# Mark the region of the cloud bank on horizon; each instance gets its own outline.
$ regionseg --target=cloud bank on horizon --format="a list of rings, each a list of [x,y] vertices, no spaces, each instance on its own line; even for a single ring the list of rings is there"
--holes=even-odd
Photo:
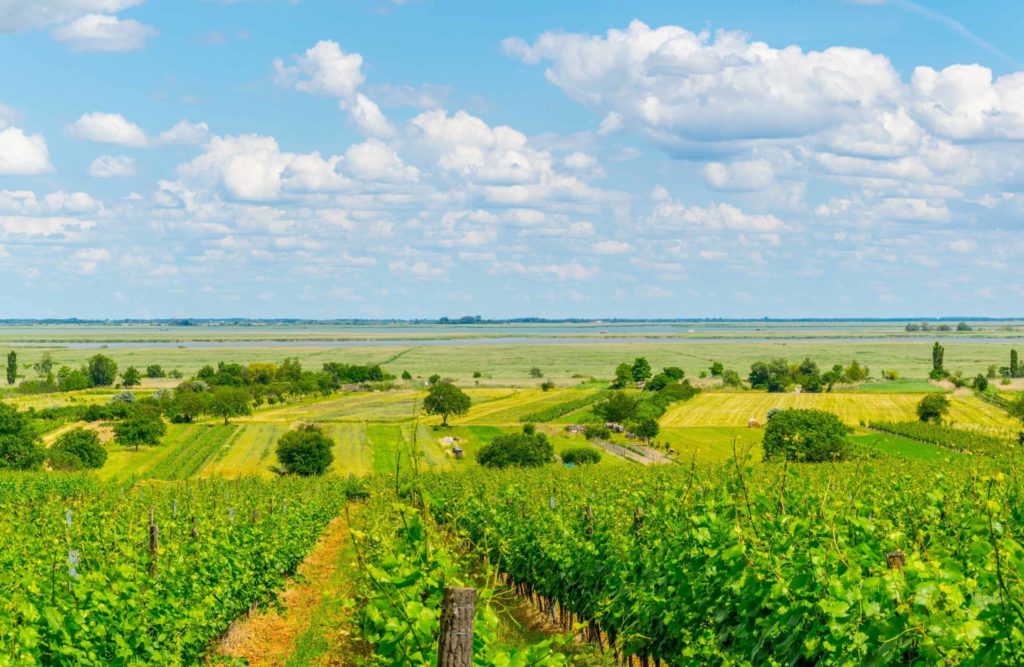
[[[202,316],[421,317],[447,314],[660,317],[1018,315],[1024,294],[1022,215],[1024,208],[1024,71],[1017,71],[1013,42],[997,47],[963,22],[916,3],[848,3],[827,16],[789,17],[794,34],[816,33],[811,45],[757,37],[781,28],[756,12],[726,13],[713,3],[695,3],[690,21],[642,20],[665,13],[659,2],[600,9],[584,17],[523,6],[520,15],[470,18],[453,3],[339,5],[325,2],[191,2],[187,13],[139,0],[0,1],[0,146],[0,311],[7,316]],[[888,40],[875,27],[930,40],[927,50]]]

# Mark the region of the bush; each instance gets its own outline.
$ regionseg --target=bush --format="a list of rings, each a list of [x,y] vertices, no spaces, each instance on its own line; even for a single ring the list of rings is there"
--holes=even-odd
[[[512,466],[525,467],[538,467],[553,461],[554,457],[554,450],[546,435],[542,433],[526,432],[526,426],[523,433],[501,435],[497,437],[488,444],[481,448],[477,455],[477,462],[485,467],[504,468]]]
[[[580,447],[580,448],[566,449],[561,455],[563,463],[576,465],[595,464],[601,460],[601,455],[599,451],[591,447]]]
[[[304,476],[323,475],[333,461],[333,441],[317,425],[304,425],[298,429],[285,434],[279,439],[276,450],[277,457],[285,472]]]
[[[51,469],[56,471],[69,472],[79,471],[85,468],[84,464],[79,457],[72,453],[67,451],[51,450],[48,454],[47,458]]]
[[[50,450],[51,465],[56,469],[78,469],[76,468],[58,468],[54,461],[54,454],[67,457],[74,457],[78,462],[80,467],[95,469],[101,468],[107,460],[108,453],[101,443],[97,434],[93,431],[80,428],[76,428],[59,436]]]
[[[543,371],[538,367],[533,367],[529,370],[529,374],[531,378],[543,378]]]
[[[540,387],[542,391],[547,392],[555,388],[555,384],[552,380],[548,380],[542,383],[541,383]]]
[[[611,433],[610,429],[603,425],[599,424],[587,424],[584,429],[584,437],[588,440],[592,440],[596,439],[601,440],[607,440],[611,438]]]
[[[842,460],[848,456],[849,446],[847,439],[848,429],[836,415],[824,411],[809,409],[786,409],[775,413],[769,421],[765,429],[763,445],[765,460],[783,459],[802,462],[816,462]]]
[[[162,366],[158,364],[151,364],[146,367],[145,374],[146,378],[162,378],[166,377],[166,374],[162,368]]]

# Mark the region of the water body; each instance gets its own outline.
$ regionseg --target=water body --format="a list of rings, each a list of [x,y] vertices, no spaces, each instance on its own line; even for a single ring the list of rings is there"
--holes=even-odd
[[[235,340],[229,341],[173,341],[49,342],[11,342],[11,347],[44,347],[73,349],[174,348],[329,348],[512,345],[583,345],[656,343],[681,345],[690,344],[784,344],[919,343],[931,343],[935,338],[898,336],[882,337],[800,337],[758,337],[752,336],[717,338],[697,337],[641,336],[620,337],[604,336],[580,337],[521,337],[510,336],[485,338],[338,340],[256,341]],[[1024,344],[1024,338],[1002,337],[957,337],[940,339],[945,343]]]

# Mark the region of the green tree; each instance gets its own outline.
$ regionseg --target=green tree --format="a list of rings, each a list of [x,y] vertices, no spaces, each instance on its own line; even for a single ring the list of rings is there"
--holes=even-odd
[[[173,398],[166,411],[172,422],[179,423],[190,423],[208,410],[208,402],[210,395],[205,392],[178,389],[174,393]]]
[[[84,371],[71,368],[67,366],[62,366],[57,373],[57,383],[60,391],[66,392],[82,390],[91,387],[91,382],[88,376]]]
[[[60,435],[50,449],[51,453],[59,452],[68,457],[74,457],[84,468],[97,469],[101,468],[107,460],[108,454],[106,448],[102,445],[96,431],[77,428]]]
[[[40,467],[45,457],[44,451],[37,443],[34,433],[28,420],[13,406],[0,402],[0,468],[19,470],[31,470]]]
[[[503,468],[512,466],[521,467],[538,467],[554,461],[554,450],[546,435],[542,433],[530,432],[524,426],[524,432],[520,433],[500,435],[479,450],[477,457],[478,463],[486,467]]]
[[[593,409],[594,413],[603,419],[608,422],[622,423],[635,417],[638,409],[638,400],[623,391],[613,392],[607,399],[596,404]]]
[[[7,357],[6,377],[8,385],[13,385],[17,378],[17,356],[16,352],[12,350],[9,353]]]
[[[334,460],[332,451],[334,444],[331,438],[326,435],[321,428],[315,425],[304,425],[295,430],[290,431],[279,438],[276,448],[276,452],[279,463],[285,472],[302,476],[323,475]]]
[[[944,367],[944,349],[942,345],[936,341],[933,346],[932,353],[932,359],[933,369],[929,375],[934,379],[940,379],[946,376],[946,373]]]
[[[685,376],[685,372],[682,368],[675,366],[663,367],[662,374],[676,382],[683,380]]]
[[[434,386],[441,382],[441,375],[436,373],[429,376],[427,381],[429,386]]]
[[[141,375],[137,368],[130,366],[123,371],[121,376],[122,380],[122,386],[128,388],[140,385],[141,383]]]
[[[251,396],[248,390],[242,387],[224,386],[214,387],[210,394],[209,409],[212,414],[223,418],[224,424],[228,424],[231,417],[245,416],[251,414]]]
[[[988,387],[988,381],[987,377],[983,374],[979,373],[976,377],[974,381],[974,387],[977,391],[981,392],[985,392]]]
[[[166,376],[165,372],[160,364],[151,364],[146,367],[145,374],[147,378],[162,378]]]
[[[940,423],[945,414],[950,410],[950,402],[944,394],[937,393],[933,393],[925,396],[917,405],[916,410],[919,419],[923,422],[929,422]]]
[[[862,366],[858,361],[854,360],[848,365],[844,371],[844,376],[846,381],[852,383],[860,382],[866,380],[869,375],[869,370],[866,366]]]
[[[769,419],[765,429],[763,447],[765,460],[783,459],[801,462],[819,462],[845,459],[849,451],[847,436],[849,430],[836,415],[825,411],[805,409],[787,409],[778,411]]]
[[[118,367],[116,363],[110,358],[101,354],[97,354],[89,359],[86,372],[90,379],[92,386],[100,387],[113,385],[116,380]]]
[[[1007,408],[1008,413],[1013,417],[1024,423],[1024,393],[1018,394],[1017,398],[1011,402]]]
[[[531,378],[542,378],[544,374],[542,370],[538,367],[534,366],[529,370],[529,374]]]
[[[137,452],[140,445],[157,445],[166,432],[166,425],[157,411],[146,406],[133,409],[128,417],[116,423],[114,428],[115,442],[123,446],[133,446]]]
[[[442,426],[446,426],[450,415],[460,416],[468,412],[472,401],[469,396],[455,385],[447,382],[439,382],[431,386],[423,403],[424,412],[429,415],[440,415],[442,419]]]
[[[962,321],[956,325],[956,331],[961,332],[968,332],[972,331],[972,327],[966,322]]]
[[[792,379],[789,366],[785,359],[777,358],[768,363],[762,362],[756,362],[751,365],[751,371],[748,379],[752,388],[763,389],[775,393],[784,392],[788,386],[792,383]]]
[[[632,366],[627,363],[621,363],[616,367],[615,374],[615,378],[612,384],[612,388],[621,389],[630,385],[633,381]]]
[[[634,360],[631,369],[631,374],[633,381],[639,383],[644,382],[652,377],[652,369],[650,364],[645,357],[639,357]]]
[[[1009,368],[1011,377],[1019,377],[1021,374],[1021,369],[1019,364],[1018,355],[1017,351],[1013,348],[1010,353],[1010,364]]]
[[[583,465],[600,463],[601,457],[601,453],[596,449],[592,447],[580,447],[563,450],[560,456],[564,464]]]
[[[731,387],[738,388],[742,387],[742,380],[737,371],[730,369],[728,369],[723,372],[722,377],[723,385]]]
[[[406,381],[412,380],[412,376],[410,372],[408,370],[404,370],[401,374],[401,378]]]
[[[47,377],[53,372],[54,362],[50,352],[45,352],[42,356],[39,361],[33,364],[33,368],[40,377]]]
[[[657,420],[651,417],[644,417],[631,423],[629,429],[633,434],[640,438],[643,442],[647,443],[659,434],[660,428]]]
[[[710,367],[710,375],[713,377],[721,377],[725,370],[723,363],[719,361],[713,361]]]

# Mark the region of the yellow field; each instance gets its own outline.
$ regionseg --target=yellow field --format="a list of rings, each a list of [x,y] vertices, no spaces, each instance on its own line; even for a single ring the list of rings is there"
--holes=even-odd
[[[288,424],[280,422],[252,422],[241,424],[236,432],[200,471],[197,476],[202,477],[218,476],[223,477],[256,476],[270,479],[275,474],[269,468],[277,462],[274,456],[274,447],[278,438],[289,429]]]
[[[773,394],[757,392],[729,393],[706,392],[687,402],[676,404],[662,417],[662,427],[727,426],[739,427],[747,425],[748,420],[752,418],[764,423],[769,410],[773,408],[805,408],[824,410],[835,414],[846,423],[852,425],[873,421],[904,421],[916,419],[915,408],[921,398],[921,394],[866,394],[844,393],[800,394]],[[1006,413],[972,396],[950,396],[951,410],[947,421],[959,424],[971,424],[983,427],[1011,427],[1016,424]]]
[[[594,390],[568,389],[556,389],[546,392],[535,388],[504,390],[502,397],[485,402],[477,402],[476,397],[468,414],[462,417],[450,420],[451,422],[464,425],[509,424],[519,424],[522,417],[555,405],[577,399],[595,393]]]
[[[741,455],[746,452],[756,461],[760,461],[762,456],[761,443],[764,431],[760,429],[749,429],[745,427],[663,427],[656,439],[659,443],[666,442],[677,452],[676,460],[687,465],[694,457],[697,462],[721,462],[733,459],[733,441],[735,437],[737,453]]]

